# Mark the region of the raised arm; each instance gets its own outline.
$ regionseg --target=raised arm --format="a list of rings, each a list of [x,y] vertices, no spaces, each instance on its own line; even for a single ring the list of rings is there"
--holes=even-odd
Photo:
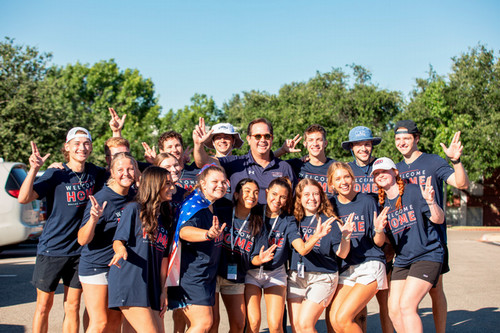
[[[125,118],[126,120],[126,114],[125,114],[120,118],[117,113],[113,108],[108,108],[109,111],[111,116],[111,121],[110,119],[109,125],[111,129],[113,134],[112,136],[115,137],[122,137],[121,132],[124,126]]]
[[[301,141],[302,137],[298,134],[292,139],[286,139],[284,143],[280,148],[273,152],[274,156],[278,158],[285,154],[290,153],[300,152],[301,150],[297,148],[296,149],[297,144]]]
[[[348,218],[346,222],[342,225],[339,225],[340,230],[342,234],[341,242],[337,251],[336,250],[336,255],[341,258],[344,259],[346,258],[350,250],[350,238],[354,229],[354,225],[353,221],[355,213],[351,213]]]
[[[21,184],[20,192],[18,197],[18,201],[22,204],[26,204],[36,199],[40,196],[34,191],[33,186],[36,176],[42,165],[43,165],[50,155],[51,154],[47,154],[42,158],[35,143],[31,140],[32,153],[29,159],[30,169],[22,185]]]
[[[375,235],[374,233],[373,239],[374,243],[379,247],[382,247],[386,239],[384,229],[385,231],[385,227],[387,224],[387,214],[389,210],[390,206],[387,206],[380,212],[379,216],[375,210],[373,220]]]
[[[305,242],[300,238],[296,239],[292,242],[292,245],[299,254],[303,256],[307,255],[314,247],[317,242],[331,231],[331,224],[334,220],[333,216],[323,223],[321,223],[321,219],[319,217],[316,230],[314,234]]]
[[[212,241],[222,233],[226,225],[226,223],[219,227],[219,223],[218,219],[215,215],[213,218],[213,223],[210,229],[208,230],[192,226],[188,226],[181,228],[179,234],[180,238],[186,241],[191,242],[197,242]]]
[[[466,190],[469,186],[469,180],[465,169],[463,165],[460,160],[462,154],[463,146],[460,141],[460,136],[461,132],[459,131],[454,134],[454,136],[448,148],[442,143],[440,143],[443,150],[452,163],[454,169],[454,173],[446,180],[446,183],[450,185],[459,189]]]
[[[428,177],[425,186],[425,188],[420,185],[422,196],[425,200],[430,210],[431,215],[429,219],[436,224],[442,224],[444,221],[444,213],[440,206],[436,203],[435,198],[435,193],[433,188],[431,182],[432,177]]]
[[[198,168],[202,168],[204,165],[212,163],[219,165],[220,164],[217,158],[211,157],[209,156],[204,147],[204,143],[208,140],[213,130],[206,132],[205,127],[205,123],[204,118],[200,117],[199,120],[199,124],[195,128],[193,132],[193,140],[194,144],[193,153],[195,162]]]
[[[90,195],[89,197],[91,205],[90,213],[90,217],[86,224],[81,228],[79,229],[78,234],[78,243],[83,246],[91,242],[94,236],[95,232],[95,228],[107,204],[106,200],[101,207],[94,196]]]

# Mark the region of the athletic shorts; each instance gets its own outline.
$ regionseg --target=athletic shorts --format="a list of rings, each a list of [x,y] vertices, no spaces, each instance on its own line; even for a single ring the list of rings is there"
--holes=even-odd
[[[444,274],[450,271],[449,262],[449,253],[447,244],[442,243],[442,245],[444,249],[443,264],[442,263],[441,273],[439,274]]]
[[[245,284],[251,284],[264,289],[274,286],[286,286],[287,282],[287,275],[284,266],[282,266],[274,270],[270,271],[263,270],[262,277],[259,277],[259,272],[260,268],[248,270],[245,280]]]
[[[345,271],[340,274],[339,279],[339,284],[347,285],[353,287],[356,283],[360,284],[367,285],[375,281],[377,282],[377,289],[379,290],[388,289],[386,268],[384,263],[376,260],[370,260],[363,263],[356,265],[349,266]]]
[[[108,279],[109,271],[106,272],[101,273],[97,273],[99,274],[85,276],[79,275],[79,279],[81,283],[95,285],[108,285]]]
[[[409,276],[411,276],[428,282],[435,286],[438,282],[441,270],[442,263],[438,262],[426,261],[418,261],[404,267],[399,267],[395,266],[392,275],[391,280],[405,280]]]
[[[304,278],[298,277],[297,271],[291,271],[288,278],[287,291],[287,299],[294,299],[299,298],[302,300],[306,299],[321,305],[326,308],[330,303],[334,295],[338,281],[338,272],[333,273],[313,272],[305,272]]]
[[[217,276],[217,280],[216,291],[217,292],[223,295],[239,295],[244,294],[245,284],[243,283],[239,283],[233,282],[227,279]]]
[[[62,278],[63,284],[68,287],[80,289],[82,288],[78,275],[78,269],[80,256],[51,256],[37,255],[32,280],[32,284],[38,289],[45,292],[54,292]]]

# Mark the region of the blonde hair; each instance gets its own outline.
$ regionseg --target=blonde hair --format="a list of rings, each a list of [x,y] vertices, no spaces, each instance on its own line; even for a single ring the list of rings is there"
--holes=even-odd
[[[347,163],[343,162],[333,162],[329,167],[327,173],[327,182],[329,187],[332,187],[334,175],[335,171],[342,169],[347,171],[354,182],[355,178],[354,174],[351,167]]]
[[[137,162],[129,153],[122,152],[120,153],[115,154],[110,164],[110,169],[109,167],[110,173],[114,168],[115,164],[120,160],[125,159],[129,159],[131,162],[134,168],[134,179],[136,183],[138,181],[140,177],[140,173]],[[112,177],[110,176],[107,182],[107,186],[111,186],[116,183],[116,180]]]

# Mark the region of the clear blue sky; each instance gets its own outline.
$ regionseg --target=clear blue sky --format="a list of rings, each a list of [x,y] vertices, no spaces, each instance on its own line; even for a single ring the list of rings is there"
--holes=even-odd
[[[0,0],[0,35],[15,38],[17,43],[39,47],[41,51],[53,53],[53,63],[60,65],[78,62],[93,64],[98,61],[114,58],[121,68],[137,68],[143,76],[152,78],[163,110],[178,109],[190,103],[190,99],[196,92],[212,96],[219,107],[234,94],[254,89],[276,93],[283,84],[295,81],[305,81],[314,76],[316,71],[325,72],[354,63],[364,66],[372,72],[372,81],[381,88],[402,91],[406,96],[414,86],[415,78],[425,77],[431,63],[439,75],[450,72],[451,58],[480,43],[496,51],[500,50],[500,1],[477,0],[473,1],[384,1],[369,0],[281,1],[275,0],[256,1],[224,0],[145,1],[113,0],[89,1],[44,1]]]

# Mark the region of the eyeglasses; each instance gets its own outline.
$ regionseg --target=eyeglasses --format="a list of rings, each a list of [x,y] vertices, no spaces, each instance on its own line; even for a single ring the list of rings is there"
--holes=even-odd
[[[264,134],[263,136],[262,134],[250,135],[253,137],[258,141],[260,141],[263,137],[265,140],[269,140],[273,138],[273,135],[272,135],[268,133],[269,134]]]

